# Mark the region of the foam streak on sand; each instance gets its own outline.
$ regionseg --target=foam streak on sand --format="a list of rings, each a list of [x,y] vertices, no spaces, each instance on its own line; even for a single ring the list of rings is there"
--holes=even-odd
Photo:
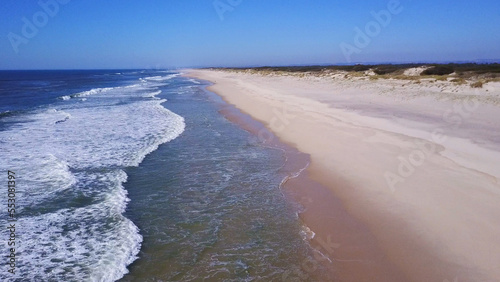
[[[360,263],[334,265],[341,280],[367,281],[376,277],[385,281],[401,279],[383,274],[400,272],[410,281],[440,281],[456,276],[462,281],[495,281],[500,279],[500,236],[500,186],[498,180],[500,176],[500,125],[493,122],[500,116],[500,84],[493,82],[478,90],[465,85],[459,86],[447,81],[423,82],[416,84],[400,80],[372,80],[361,78],[349,79],[340,74],[327,77],[298,77],[278,75],[265,76],[249,73],[208,70],[191,70],[188,75],[214,82],[210,89],[222,96],[225,100],[263,123],[283,141],[310,155],[311,164],[306,171],[313,179],[329,187],[348,212],[365,225],[375,239],[370,243],[372,248],[379,251],[380,259],[387,258],[388,262],[377,266],[378,259],[364,257],[363,248],[368,248],[365,239],[356,241],[358,234],[338,229],[332,234],[316,229],[309,222],[321,217],[324,226],[332,225],[327,215],[332,207],[325,206],[320,212],[315,203],[302,203],[305,207],[318,212],[303,219],[319,239],[331,234],[340,247],[334,255],[328,254],[335,263],[335,254]],[[284,109],[292,119],[276,119],[276,109]],[[389,171],[399,179],[391,186],[386,176]],[[301,193],[307,198],[308,190],[302,188]]]

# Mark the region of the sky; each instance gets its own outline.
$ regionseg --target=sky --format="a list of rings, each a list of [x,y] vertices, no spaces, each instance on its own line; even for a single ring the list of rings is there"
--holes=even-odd
[[[0,69],[135,69],[229,66],[264,66],[334,64],[481,61],[500,61],[500,0],[457,0],[453,1],[435,0],[373,0],[367,1],[333,0],[88,0],[2,0],[0,11]]]

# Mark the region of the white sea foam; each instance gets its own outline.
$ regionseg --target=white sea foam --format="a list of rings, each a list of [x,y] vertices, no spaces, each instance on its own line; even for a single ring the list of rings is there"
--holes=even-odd
[[[97,101],[90,107],[75,107],[62,110],[51,109],[28,116],[25,120],[19,120],[20,124],[14,131],[3,132],[2,139],[8,139],[5,149],[20,156],[39,156],[48,152],[60,159],[66,161],[72,168],[88,168],[106,166],[135,166],[143,159],[145,155],[155,149],[160,144],[176,138],[184,129],[184,119],[168,110],[160,104],[166,100],[144,100],[131,103],[117,104],[108,104]],[[114,97],[133,96],[143,96],[142,91],[133,90],[128,92],[118,90]],[[156,95],[160,92],[152,92]]]
[[[69,100],[72,98],[79,98],[88,96],[93,95],[104,93],[106,92],[121,87],[109,87],[105,88],[95,88],[77,93],[69,95],[65,95],[58,98],[64,100]]]
[[[16,277],[24,280],[43,281],[53,280],[78,281],[113,281],[118,279],[128,272],[126,266],[134,260],[139,251],[142,238],[134,224],[122,215],[127,201],[126,192],[121,185],[126,179],[126,175],[121,169],[111,173],[98,175],[98,179],[109,185],[111,189],[101,201],[89,206],[77,208],[64,208],[56,211],[35,216],[20,218],[16,224],[18,234],[22,234],[19,239],[17,246],[18,255],[22,262],[18,271]]]
[[[0,139],[0,171],[13,170],[18,176],[19,193],[17,200],[19,217],[17,233],[22,235],[18,240],[19,265],[17,277],[21,280],[115,281],[127,273],[126,266],[136,259],[142,239],[136,226],[123,215],[128,200],[122,184],[127,178],[122,168],[139,165],[146,155],[155,150],[158,146],[179,136],[184,130],[185,124],[183,118],[161,106],[165,99],[145,99],[144,96],[153,97],[161,93],[155,81],[145,81],[128,87],[98,88],[76,94],[85,97],[87,103],[66,103],[11,118],[15,125],[1,132]],[[1,264],[0,269],[0,281],[8,278],[7,265]],[[1,229],[0,236],[6,239],[8,230]],[[1,218],[0,225],[6,226],[6,218]]]
[[[112,87],[108,87],[106,88],[97,88],[86,91],[81,92],[71,95],[71,97],[81,97],[93,95],[109,91],[115,89]]]
[[[132,88],[136,88],[141,86],[143,84],[134,84],[132,85],[124,86],[125,89]],[[142,78],[138,79],[142,82],[147,82]]]
[[[191,78],[192,79],[187,80],[195,84],[202,84],[200,82],[196,80]]]
[[[176,74],[172,74],[165,76],[155,76],[143,78],[146,80],[153,81],[164,81],[169,80],[176,77],[180,75],[179,73],[174,73]]]
[[[143,97],[152,98],[153,98],[162,93],[161,89],[156,91],[144,94]]]
[[[300,232],[299,232],[303,240],[310,240],[314,238],[316,234],[308,227],[304,225],[303,225]]]

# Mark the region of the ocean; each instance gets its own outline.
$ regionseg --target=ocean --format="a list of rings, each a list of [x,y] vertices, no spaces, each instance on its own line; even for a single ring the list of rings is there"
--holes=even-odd
[[[0,281],[304,281],[321,279],[321,269],[304,273],[304,265],[314,254],[306,238],[312,235],[297,217],[300,208],[280,188],[287,174],[282,169],[286,160],[285,152],[278,148],[266,146],[253,135],[226,119],[220,112],[222,100],[205,89],[208,83],[185,77],[173,70],[70,70],[64,71],[0,71],[0,166],[4,179],[0,225],[1,255],[5,262],[0,264]],[[15,195],[9,194],[7,184],[9,171],[15,174]],[[7,204],[10,197],[15,199],[15,211],[8,212]],[[15,232],[6,228],[15,224]],[[15,256],[14,261],[8,257],[12,252]]]

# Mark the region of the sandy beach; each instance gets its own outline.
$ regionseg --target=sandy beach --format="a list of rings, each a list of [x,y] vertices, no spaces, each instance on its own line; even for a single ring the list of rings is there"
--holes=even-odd
[[[356,76],[341,72],[320,76],[316,75],[262,74],[257,73],[214,70],[187,70],[189,76],[214,82],[208,89],[218,94],[227,102],[262,123],[283,142],[310,156],[310,164],[301,175],[289,189],[294,198],[305,207],[300,219],[316,234],[311,242],[321,253],[315,260],[329,264],[339,281],[500,281],[500,183],[500,125],[497,121],[500,116],[500,82],[488,82],[480,88],[472,88],[469,83],[462,84],[430,78],[414,80],[394,79],[371,79],[369,74]],[[269,134],[262,130],[255,134],[264,142],[271,142]],[[304,262],[302,271],[308,272],[308,263]]]

